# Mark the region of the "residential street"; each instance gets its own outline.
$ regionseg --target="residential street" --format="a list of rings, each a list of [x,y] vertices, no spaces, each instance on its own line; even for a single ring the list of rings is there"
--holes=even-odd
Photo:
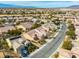
[[[46,58],[50,56],[51,54],[55,52],[60,45],[63,40],[64,40],[65,34],[67,29],[66,24],[61,24],[63,25],[61,29],[58,33],[56,37],[55,38],[54,40],[53,37],[50,41],[40,48],[28,56],[28,57],[35,58]]]

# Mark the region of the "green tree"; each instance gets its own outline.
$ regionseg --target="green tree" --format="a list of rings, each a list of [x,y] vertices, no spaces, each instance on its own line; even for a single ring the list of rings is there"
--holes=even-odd
[[[64,41],[62,48],[69,50],[71,50],[73,45],[72,46],[72,42],[69,40],[65,40],[67,41]]]
[[[75,31],[75,28],[73,24],[70,24],[68,27],[69,30],[72,31],[70,30]]]
[[[12,35],[14,36],[19,35],[23,32],[22,31],[21,29],[16,29],[14,30],[8,30],[7,34]]]
[[[1,39],[0,42],[0,49],[8,49],[9,47],[5,39]]]
[[[15,23],[17,24],[15,25],[18,25],[22,22],[19,21]]]
[[[70,20],[68,20],[68,24],[72,24],[72,21]]]
[[[38,43],[40,43],[42,45],[46,43],[47,42],[43,39],[39,40]]]
[[[59,52],[58,52],[54,54],[54,57],[57,58],[59,57]]]
[[[30,53],[34,51],[34,50],[38,48],[39,47],[37,47],[31,43],[30,43],[28,47],[29,54]]]
[[[67,34],[70,38],[75,39],[76,38],[75,29],[74,25],[72,24],[71,23],[68,27],[69,31],[68,29]]]
[[[6,21],[4,19],[0,19],[0,24],[4,24]]]
[[[73,31],[67,31],[67,36],[68,34],[70,38],[74,38],[75,34],[75,32]]]
[[[51,22],[54,22],[54,24],[59,25],[60,25],[60,21],[57,17],[57,19],[55,19]]]
[[[40,22],[39,24],[37,23],[35,23],[32,27],[31,29],[34,29],[41,26]]]

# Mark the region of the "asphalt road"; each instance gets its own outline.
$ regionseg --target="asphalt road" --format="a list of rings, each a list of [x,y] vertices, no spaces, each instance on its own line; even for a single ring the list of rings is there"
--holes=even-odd
[[[66,32],[67,28],[66,24],[63,23],[62,25],[63,25],[59,32],[57,34],[55,38],[54,39],[52,38],[51,40],[41,47],[29,55],[28,58],[47,58],[57,50],[57,47],[58,49],[60,45],[64,39]]]

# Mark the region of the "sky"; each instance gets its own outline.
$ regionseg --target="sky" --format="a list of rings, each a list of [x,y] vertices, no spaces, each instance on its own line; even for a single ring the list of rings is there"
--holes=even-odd
[[[27,6],[40,7],[40,8],[43,7],[41,8],[50,7],[66,7],[74,5],[79,5],[79,1],[0,1],[0,3],[9,4],[16,5]]]

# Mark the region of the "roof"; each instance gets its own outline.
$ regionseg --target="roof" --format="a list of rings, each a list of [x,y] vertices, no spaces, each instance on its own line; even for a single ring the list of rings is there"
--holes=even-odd
[[[33,39],[31,36],[26,33],[23,33],[22,35],[25,39],[30,40],[32,41]]]
[[[22,38],[17,38],[19,39],[11,40],[12,46],[16,49],[22,44],[23,40]]]
[[[26,28],[31,28],[33,24],[33,22],[27,22],[20,24]]]
[[[19,25],[15,26],[19,29],[22,28],[20,29],[26,30],[26,28],[25,27],[21,25]]]
[[[22,42],[28,42],[26,40],[20,37],[16,38],[12,38],[14,39],[10,40],[12,44],[13,48],[17,49],[18,48],[24,43]]]
[[[6,26],[4,27],[0,27],[0,33],[4,32],[8,32],[6,31],[14,29],[16,28],[13,26]]]
[[[41,39],[42,35],[45,35],[46,33],[46,29],[48,32],[49,28],[43,28],[42,26],[38,28],[30,31],[26,33],[29,35],[33,38],[35,37],[35,34],[37,34],[38,38]]]
[[[58,51],[60,55],[60,56],[64,58],[64,57],[67,58],[71,58],[72,55],[70,51],[62,48],[60,49],[58,50],[60,51]]]
[[[0,58],[4,58],[4,56],[3,52],[0,51]]]
[[[74,55],[77,57],[79,57],[79,47],[73,47],[71,51],[73,54]]]
[[[44,24],[43,26],[39,27],[28,32],[23,34],[23,35],[26,39],[33,40],[34,40],[35,34],[37,34],[38,38],[41,39],[43,35],[46,35],[49,30],[50,26],[49,24]]]

